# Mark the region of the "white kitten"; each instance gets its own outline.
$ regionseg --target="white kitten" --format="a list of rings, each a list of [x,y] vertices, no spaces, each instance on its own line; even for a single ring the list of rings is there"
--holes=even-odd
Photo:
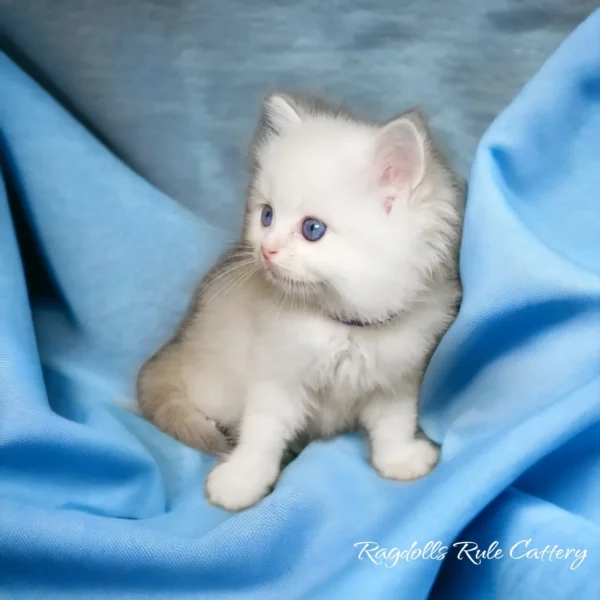
[[[420,383],[430,355],[456,314],[460,293],[457,264],[464,190],[434,148],[421,116],[412,111],[382,126],[364,122],[275,93],[266,99],[254,151],[255,173],[248,195],[244,230],[238,247],[228,253],[201,285],[188,315],[175,337],[142,368],[138,382],[138,399],[143,414],[163,430],[195,448],[224,455],[206,481],[208,501],[233,511],[251,506],[268,493],[278,477],[285,449],[299,436],[322,437],[363,426],[369,435],[373,465],[382,476],[403,481],[426,475],[438,460],[438,448],[418,432],[417,403]],[[238,441],[230,452],[225,430]]]

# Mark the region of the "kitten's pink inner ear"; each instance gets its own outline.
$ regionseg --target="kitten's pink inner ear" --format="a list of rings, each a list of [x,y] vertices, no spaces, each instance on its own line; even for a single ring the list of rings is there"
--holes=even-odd
[[[385,167],[380,181],[381,184],[387,186],[391,185],[397,177],[397,174],[394,169],[390,164],[389,166]]]
[[[395,196],[390,195],[385,198],[384,205],[384,209],[387,214],[391,212],[395,200]]]
[[[379,184],[387,188],[393,188],[397,193],[402,189],[407,187],[410,192],[419,185],[423,178],[425,165],[424,150],[424,141],[422,135],[411,121],[404,116],[386,125],[380,133],[377,143],[377,166],[379,173]]]

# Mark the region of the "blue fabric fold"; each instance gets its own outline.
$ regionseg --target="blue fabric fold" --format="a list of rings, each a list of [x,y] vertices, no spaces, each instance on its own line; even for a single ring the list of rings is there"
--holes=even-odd
[[[562,45],[482,138],[471,176],[461,260],[465,295],[460,314],[433,357],[422,390],[422,423],[426,432],[443,445],[442,463],[427,479],[405,484],[382,480],[369,466],[363,442],[355,435],[313,444],[286,468],[273,494],[254,508],[234,516],[205,504],[202,483],[214,460],[179,444],[121,406],[120,399],[131,397],[136,368],[169,334],[184,311],[193,286],[231,240],[227,232],[215,229],[148,184],[107,150],[4,55],[0,55],[0,123],[3,184],[0,197],[0,595],[10,599],[281,598],[460,599],[600,598],[600,213],[600,13],[595,13]],[[502,550],[502,557],[480,559],[461,551],[461,541]],[[566,559],[525,553],[547,546],[573,550]],[[36,279],[43,270],[50,284],[42,287]],[[390,550],[385,556],[374,552],[375,545]],[[438,541],[437,552],[420,552]]]

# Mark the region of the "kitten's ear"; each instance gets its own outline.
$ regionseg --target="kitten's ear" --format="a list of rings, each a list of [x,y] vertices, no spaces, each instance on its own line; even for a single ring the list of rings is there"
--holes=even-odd
[[[263,124],[276,135],[280,135],[290,128],[302,122],[301,111],[295,102],[290,96],[280,93],[274,93],[267,96],[263,103]]]
[[[399,194],[412,192],[422,181],[425,173],[425,135],[422,117],[416,111],[397,118],[380,129],[376,144],[376,164],[378,181],[381,186],[386,188],[388,193],[385,206],[387,212],[390,212],[394,201]]]

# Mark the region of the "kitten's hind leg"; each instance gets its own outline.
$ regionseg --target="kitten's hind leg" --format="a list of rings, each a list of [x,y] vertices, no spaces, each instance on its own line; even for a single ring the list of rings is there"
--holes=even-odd
[[[429,473],[437,463],[440,449],[422,434],[417,435],[417,392],[410,393],[398,394],[394,396],[378,393],[372,397],[361,413],[361,421],[368,433],[371,447],[371,460],[374,467],[380,475],[386,478],[404,481],[419,478]]]
[[[217,423],[205,415],[189,398],[182,371],[182,363],[177,342],[172,342],[147,361],[140,371],[137,382],[137,397],[140,410],[143,416],[153,423],[161,430],[189,446],[210,454],[222,454],[228,452],[230,448],[226,435],[221,431]]]

